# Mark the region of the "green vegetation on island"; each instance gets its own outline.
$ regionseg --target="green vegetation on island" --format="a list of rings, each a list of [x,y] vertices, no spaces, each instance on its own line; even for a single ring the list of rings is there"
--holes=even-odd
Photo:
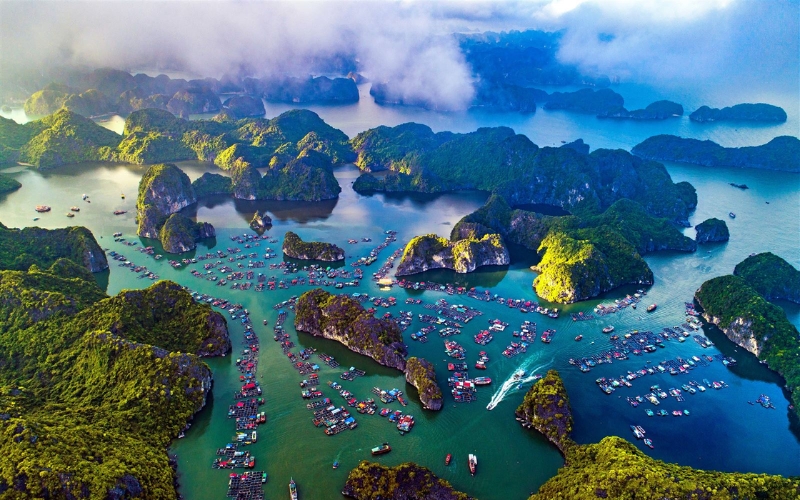
[[[226,322],[207,305],[195,304],[190,295],[175,284],[162,281],[146,290],[122,292],[120,296],[108,298],[84,268],[85,260],[82,255],[69,255],[75,262],[57,257],[49,268],[37,263],[24,270],[0,270],[0,444],[0,451],[4,458],[0,467],[0,489],[17,498],[114,498],[135,497],[159,499],[175,498],[175,472],[165,449],[195,413],[202,408],[211,385],[211,371],[192,352],[215,354],[228,351]],[[35,259],[42,264],[58,255],[70,254],[55,244],[65,238],[65,230],[57,230],[34,240],[36,249],[50,249]],[[19,268],[32,259],[2,259],[0,269]],[[71,229],[91,236],[84,228]],[[2,228],[4,244],[9,231]],[[156,345],[169,346],[173,353]]]
[[[159,230],[159,239],[165,251],[169,253],[182,253],[190,251],[196,248],[196,244],[198,240],[215,237],[216,235],[214,227],[210,224],[205,222],[196,222],[179,213],[173,213],[168,217],[163,225]]]
[[[358,466],[350,471],[346,482],[341,493],[345,496],[359,500],[403,500],[407,499],[424,500],[473,500],[467,494],[454,490],[450,483],[436,476],[428,469],[413,463],[405,463],[392,467],[366,461],[361,461]]]
[[[90,231],[84,227],[71,227],[49,230],[36,227],[31,227],[22,229],[8,228],[0,222],[0,269],[18,270],[24,271],[34,264],[43,269],[48,268],[61,258],[65,258],[82,266],[91,272],[98,272],[108,268],[108,262],[105,254]]]
[[[745,103],[719,109],[702,106],[689,115],[690,120],[703,123],[708,122],[727,121],[748,122],[785,122],[787,119],[787,113],[780,107],[763,103]]]
[[[547,110],[565,110],[598,115],[613,109],[617,109],[622,107],[624,103],[623,97],[610,89],[605,89],[593,90],[589,88],[585,88],[572,92],[555,92],[549,95],[546,102],[543,107]]]
[[[407,352],[398,326],[392,321],[377,319],[364,309],[359,302],[349,296],[331,294],[321,289],[313,289],[301,295],[296,304],[295,327],[297,331],[338,341],[352,351],[368,356],[380,364],[404,371],[406,367],[405,356]]]
[[[485,234],[478,236],[471,235],[465,238],[451,241],[433,234],[429,234],[412,238],[405,247],[396,271],[396,276],[404,276],[423,272],[432,269],[444,268],[453,270],[458,273],[466,273],[474,271],[478,267],[489,265],[508,265],[510,261],[509,254],[502,237],[498,234]]]
[[[229,195],[233,193],[232,178],[217,174],[206,172],[204,174],[191,183],[197,197],[198,198],[215,195]]]
[[[703,317],[708,321],[717,325],[731,341],[752,353],[784,378],[795,408],[794,412],[800,415],[800,334],[797,329],[787,318],[783,309],[769,302],[764,298],[740,276],[726,275],[709,280],[703,283],[695,293],[695,299],[702,308]]]
[[[545,204],[558,206],[573,213],[600,213],[618,200],[626,198],[639,202],[650,215],[668,218],[688,227],[688,215],[696,207],[697,199],[694,188],[686,182],[674,183],[663,165],[640,159],[623,150],[598,150],[586,154],[584,147],[540,148],[523,136],[506,127],[482,128],[468,134],[436,133],[424,125],[406,124],[395,127],[380,127],[360,133],[350,142],[358,155],[356,164],[361,170],[370,171],[389,169],[390,173],[380,178],[366,174],[359,177],[353,185],[354,190],[361,192],[380,191],[397,191],[438,192],[475,189],[501,194],[512,204]]]
[[[566,463],[555,476],[542,485],[528,500],[568,499],[577,500],[654,498],[665,499],[753,499],[762,498],[790,500],[800,495],[800,482],[776,475],[745,473],[730,473],[698,469],[665,462],[651,458],[621,437],[609,436],[596,443],[576,446],[571,448],[566,458]]]
[[[545,377],[533,385],[516,411],[516,418],[526,427],[533,427],[554,443],[565,456],[565,465],[528,500],[558,499],[593,500],[600,498],[629,499],[640,498],[645,491],[646,498],[701,498],[706,499],[761,498],[790,499],[800,494],[800,481],[775,475],[732,473],[700,470],[652,459],[625,440],[615,436],[605,437],[598,443],[578,445],[571,438],[572,420],[568,395],[557,371],[551,369]]]
[[[780,257],[769,252],[765,252],[756,255],[752,255],[736,265],[733,274],[742,278],[761,295],[768,300],[784,299],[800,304],[800,272],[785,260]]]
[[[649,138],[632,148],[631,152],[635,155],[650,160],[679,162],[714,167],[720,166],[754,168],[792,172],[800,172],[800,139],[790,136],[779,136],[764,145],[733,148],[726,148],[709,140],[704,141],[668,135],[659,135]]]
[[[724,242],[729,240],[730,236],[726,222],[723,220],[715,218],[710,218],[695,226],[696,234],[695,240],[698,244],[702,244],[712,242]]]
[[[619,119],[642,120],[664,120],[670,118],[683,116],[684,110],[680,104],[666,100],[661,100],[649,104],[646,108],[629,111],[623,107],[616,108],[607,110],[597,115],[600,118]]]
[[[39,120],[20,125],[10,120],[3,119],[0,123],[0,159],[5,163],[24,162],[42,170],[58,167],[67,164],[107,159],[111,151],[119,145],[121,139],[119,135],[98,125],[89,119],[67,110],[61,109],[55,113]]]
[[[443,403],[443,395],[441,389],[437,383],[435,369],[433,365],[423,358],[410,357],[407,361],[405,372],[406,381],[417,389],[422,404],[424,409],[433,410],[441,410]]]
[[[568,395],[559,374],[556,370],[549,370],[543,378],[535,382],[528,391],[514,414],[524,427],[532,427],[544,435],[549,440],[566,456],[576,443],[571,439],[570,434],[573,428],[572,413]]]
[[[140,180],[137,199],[137,211],[138,235],[149,238],[158,238],[160,230],[169,216],[197,202],[196,195],[188,176],[174,164],[158,164],[149,167]]]
[[[334,244],[321,242],[304,242],[295,232],[286,231],[282,248],[284,254],[292,258],[306,260],[337,261],[342,261],[345,257],[343,249]]]
[[[502,196],[492,195],[483,207],[465,217],[455,225],[450,238],[456,238],[468,231],[474,231],[478,234],[498,233],[508,241],[538,252],[542,258],[535,268],[540,274],[533,283],[538,296],[552,302],[568,303],[593,297],[624,284],[652,284],[653,274],[641,255],[654,251],[669,250],[690,252],[696,250],[696,243],[684,235],[667,219],[651,217],[638,202],[625,199],[618,200],[602,214],[581,216],[548,216],[510,207]]]
[[[7,175],[0,174],[0,194],[2,194],[14,191],[18,189],[22,186],[17,180]]]

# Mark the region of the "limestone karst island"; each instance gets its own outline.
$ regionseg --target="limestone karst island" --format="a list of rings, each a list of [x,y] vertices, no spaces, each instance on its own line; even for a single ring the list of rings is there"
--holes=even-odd
[[[619,0],[469,2],[228,0],[6,1],[0,8],[0,499],[209,500],[601,500],[795,500],[800,496],[800,8],[798,1],[634,2]]]

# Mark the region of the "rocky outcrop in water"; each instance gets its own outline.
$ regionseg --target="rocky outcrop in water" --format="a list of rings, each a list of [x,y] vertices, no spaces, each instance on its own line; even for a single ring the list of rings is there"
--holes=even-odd
[[[195,249],[198,240],[215,237],[215,229],[211,224],[204,222],[195,222],[180,213],[174,213],[168,217],[166,221],[159,231],[159,238],[165,251],[169,253],[184,253]]]
[[[272,220],[265,211],[261,213],[257,210],[254,214],[252,219],[250,223],[250,227],[258,233],[261,234],[265,231],[272,226]]]
[[[295,233],[290,231],[285,234],[282,250],[285,255],[292,258],[304,260],[318,260],[332,262],[344,260],[345,256],[343,249],[334,244],[321,242],[305,242]]]
[[[570,436],[573,426],[573,420],[568,395],[559,374],[556,370],[549,370],[545,377],[535,382],[528,391],[519,407],[515,411],[516,419],[526,428],[534,428],[542,434],[549,440],[566,456],[570,448],[575,445]]]
[[[695,240],[697,244],[728,241],[730,237],[729,231],[724,220],[722,220],[715,218],[710,218],[695,226],[696,234]]]
[[[443,397],[441,389],[438,385],[434,366],[424,358],[410,357],[407,361],[405,376],[407,382],[415,387],[418,391],[420,399],[424,409],[433,410],[437,411],[442,409],[443,401]]]
[[[453,489],[449,482],[439,478],[428,469],[413,463],[406,463],[393,467],[389,467],[376,463],[362,461],[357,467],[350,471],[346,482],[342,490],[342,495],[359,500],[475,500],[466,494]]]
[[[720,109],[707,106],[702,106],[688,116],[692,121],[702,123],[722,121],[755,122],[785,122],[787,119],[787,113],[780,107],[768,104],[760,103],[755,104],[749,103],[746,103]]]
[[[733,148],[726,148],[709,140],[704,141],[668,135],[658,135],[649,138],[632,148],[631,152],[635,155],[649,160],[681,162],[712,167],[724,166],[776,170],[791,172],[800,172],[800,138],[789,136],[779,136],[764,145]]]
[[[337,341],[352,351],[369,357],[382,365],[405,371],[407,350],[402,340],[402,335],[397,325],[393,322],[375,318],[362,307],[360,303],[348,296],[331,294],[321,289],[314,289],[300,296],[296,304],[295,329],[299,331]]]
[[[609,109],[597,115],[598,118],[635,120],[641,121],[658,120],[664,120],[670,118],[682,116],[684,112],[683,108],[680,104],[665,100],[650,103],[645,109],[641,109],[629,111],[623,107]]]
[[[474,237],[455,241],[449,241],[434,234],[414,237],[406,246],[396,272],[396,276],[404,276],[423,272],[432,269],[450,269],[460,273],[472,272],[479,267],[489,265],[508,265],[510,261],[508,251],[501,236],[497,234],[485,234],[479,239]]]
[[[151,238],[158,238],[158,232],[168,216],[197,202],[196,196],[188,176],[174,164],[158,164],[148,168],[139,184],[137,203],[138,235]]]

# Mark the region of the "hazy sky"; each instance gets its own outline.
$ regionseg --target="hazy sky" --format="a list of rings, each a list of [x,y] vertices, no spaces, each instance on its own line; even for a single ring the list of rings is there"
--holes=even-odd
[[[400,84],[409,97],[421,97],[454,108],[471,98],[471,74],[449,32],[521,29],[564,30],[559,60],[579,66],[585,72],[620,76],[623,80],[668,85],[707,85],[723,80],[743,85],[774,86],[784,90],[797,88],[800,70],[799,0],[550,0],[519,2],[372,2],[190,1],[67,1],[53,2],[0,0],[0,77],[20,67],[57,62],[132,69],[152,64],[153,60],[176,63],[202,76],[217,76],[244,66],[259,74],[282,73],[309,74],[308,59],[343,52],[355,54],[364,73],[372,79]]]

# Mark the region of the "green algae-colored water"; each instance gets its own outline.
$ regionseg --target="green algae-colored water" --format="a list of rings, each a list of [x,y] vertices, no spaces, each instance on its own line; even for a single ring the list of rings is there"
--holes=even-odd
[[[144,241],[133,247],[113,242],[112,233],[120,230],[128,240],[135,241],[135,192],[144,167],[105,164],[71,166],[46,175],[21,168],[4,170],[24,184],[21,190],[0,197],[0,220],[8,227],[86,225],[96,234],[101,245],[192,289],[243,304],[249,311],[262,343],[258,375],[265,392],[268,423],[260,428],[258,443],[250,448],[257,458],[256,469],[268,471],[266,498],[282,498],[290,476],[298,483],[301,498],[338,498],[348,470],[370,456],[369,449],[388,440],[394,451],[376,459],[385,464],[415,461],[480,499],[524,498],[557,472],[563,461],[557,451],[535,432],[522,429],[512,415],[530,384],[505,383],[521,367],[531,374],[557,367],[565,380],[575,415],[575,439],[584,444],[611,434],[633,440],[629,424],[642,424],[656,445],[652,451],[637,443],[649,456],[686,465],[721,470],[800,475],[800,424],[790,415],[780,379],[713,329],[705,332],[717,346],[704,350],[690,338],[686,342],[666,341],[667,347],[652,354],[599,366],[584,374],[566,360],[602,351],[609,340],[599,329],[612,323],[620,334],[633,329],[658,329],[683,323],[684,304],[703,281],[728,272],[751,252],[772,251],[800,267],[800,176],[744,169],[715,169],[673,164],[667,166],[675,181],[688,180],[698,189],[699,205],[691,220],[694,225],[711,216],[727,219],[732,241],[703,247],[693,254],[660,253],[646,257],[657,278],[644,301],[659,303],[654,313],[628,309],[614,315],[583,322],[570,321],[569,312],[590,312],[596,303],[610,303],[634,290],[621,289],[591,301],[562,308],[562,317],[555,320],[460,296],[396,289],[381,291],[369,280],[345,291],[397,297],[398,305],[378,312],[429,312],[420,306],[403,303],[408,296],[430,303],[441,298],[479,308],[484,314],[468,324],[456,340],[466,347],[470,365],[482,349],[491,357],[487,372],[470,371],[493,378],[493,385],[480,388],[476,403],[455,405],[447,390],[442,412],[423,412],[415,393],[398,372],[379,365],[332,342],[294,333],[291,313],[286,326],[298,348],[310,346],[334,356],[342,366],[336,370],[321,364],[321,390],[336,403],[345,402],[323,383],[335,379],[361,400],[371,396],[371,387],[398,388],[408,393],[409,406],[404,409],[418,421],[412,432],[403,437],[384,417],[355,414],[359,428],[330,437],[314,427],[297,383],[302,379],[271,337],[277,313],[272,306],[310,288],[306,286],[263,292],[232,290],[192,276],[187,268],[176,270],[137,251]],[[255,209],[267,210],[275,221],[269,233],[278,243],[261,242],[259,256],[267,246],[279,251],[284,231],[293,230],[304,238],[335,242],[347,250],[348,264],[382,241],[386,229],[398,230],[398,240],[381,253],[376,264],[363,268],[366,279],[395,250],[415,235],[433,232],[446,236],[456,221],[482,204],[486,193],[445,194],[440,196],[358,195],[349,187],[359,172],[344,166],[335,172],[343,189],[339,200],[318,203],[244,202],[223,198],[202,201],[193,213],[217,227],[218,238],[209,244],[214,251],[237,245],[228,237],[251,232],[246,225]],[[229,472],[210,469],[215,450],[229,441],[235,430],[226,413],[240,378],[234,362],[242,347],[242,328],[230,321],[234,355],[209,361],[216,381],[208,405],[196,418],[185,438],[175,442],[171,451],[178,454],[181,491],[187,499],[223,498]],[[487,288],[504,297],[534,299],[530,253],[516,249],[512,266],[482,270],[464,277],[441,271],[422,274],[419,279]],[[654,375],[633,381],[633,386],[605,396],[593,381],[600,376],[618,376],[665,359],[720,353],[738,358],[738,366],[728,370],[717,360],[687,376]],[[682,404],[669,397],[659,408],[691,410],[690,417],[646,417],[643,405],[633,409],[624,398],[646,393],[652,383],[667,388],[703,378],[726,381],[728,388],[688,396]],[[524,320],[536,321],[540,333],[547,328],[558,329],[552,344],[543,345],[538,338],[526,353],[508,360],[499,353],[513,340],[510,333]],[[442,340],[433,332],[427,345],[408,340],[410,353],[435,362],[440,385],[446,389],[446,364]],[[108,293],[151,284],[111,261]],[[588,130],[597,138],[614,135],[614,124],[570,117],[567,123],[577,135],[563,137],[570,141]],[[493,317],[511,324],[486,347],[475,345],[471,337]],[[346,124],[378,125],[381,116],[354,115],[336,122],[346,112],[328,107],[328,122],[351,133]],[[192,179],[215,167],[198,162],[181,163]],[[339,380],[339,373],[353,365],[368,374],[351,382]],[[771,397],[778,409],[770,411],[748,403],[763,393]],[[468,452],[479,456],[479,473],[472,478],[465,465]],[[392,110],[405,120],[423,121],[429,113]],[[800,307],[782,303],[794,324],[800,324]],[[34,222],[36,204],[50,204],[54,210]],[[518,120],[518,115],[494,115],[490,124]],[[82,210],[72,221],[64,216],[73,204]],[[372,243],[347,244],[348,238],[372,237]],[[727,182],[746,183],[751,189],[740,192]],[[485,409],[492,397],[499,402],[493,412]],[[405,336],[423,326],[416,318]],[[444,466],[445,454],[453,453],[453,464]],[[257,270],[282,279],[281,271]],[[112,210],[129,210],[128,214],[113,216]],[[80,201],[83,193],[90,195],[91,204]],[[335,459],[342,464],[337,471],[330,466]],[[601,141],[592,147],[618,145]],[[209,251],[202,243],[195,254]]]

